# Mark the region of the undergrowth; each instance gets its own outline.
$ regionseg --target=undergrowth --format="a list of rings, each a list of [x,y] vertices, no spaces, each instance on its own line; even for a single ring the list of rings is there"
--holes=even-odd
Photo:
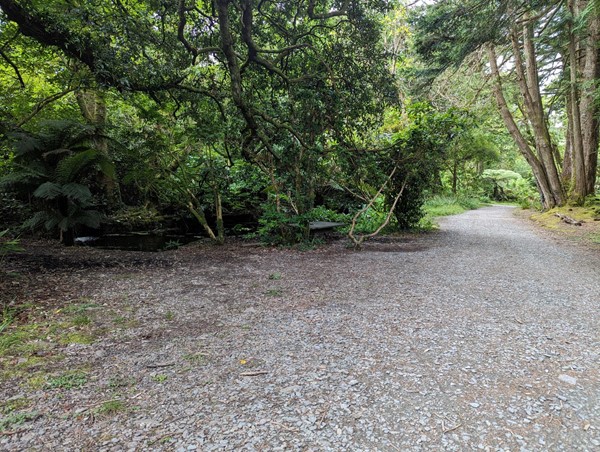
[[[459,214],[469,210],[473,210],[483,206],[486,202],[474,197],[455,195],[435,195],[427,200],[423,206],[424,215],[419,224],[419,229],[424,230],[430,230],[436,228],[435,218],[439,217]]]

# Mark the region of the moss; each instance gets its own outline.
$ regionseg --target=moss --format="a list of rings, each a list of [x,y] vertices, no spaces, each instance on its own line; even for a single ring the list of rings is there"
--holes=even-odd
[[[74,332],[68,334],[64,336],[59,339],[59,343],[64,345],[77,344],[82,344],[87,345],[91,344],[95,341],[95,337],[89,333],[83,332]]]
[[[44,372],[40,372],[31,376],[27,379],[26,384],[30,389],[36,390],[41,389],[45,387],[47,382],[47,376]]]

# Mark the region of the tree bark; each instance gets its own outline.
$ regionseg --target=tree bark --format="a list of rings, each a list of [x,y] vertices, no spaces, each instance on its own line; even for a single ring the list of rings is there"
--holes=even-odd
[[[532,169],[535,178],[542,197],[542,204],[545,209],[549,209],[560,204],[554,195],[544,167],[532,150],[529,144],[520,130],[507,104],[503,91],[501,78],[498,66],[494,45],[490,44],[487,46],[488,58],[493,79],[493,89],[500,112],[502,118],[511,136],[515,142],[519,150]]]
[[[598,80],[600,76],[600,50],[598,44],[600,40],[600,17],[597,9],[593,9],[590,13],[585,44],[583,46],[585,53],[583,60],[583,67],[581,71],[582,81],[581,85],[580,100],[581,128],[583,145],[584,163],[586,174],[586,194],[593,194],[595,190],[596,174],[598,159],[599,131],[599,110],[596,94],[598,87]]]
[[[544,168],[556,205],[562,205],[565,201],[565,193],[554,156],[554,149],[544,111],[540,87],[535,49],[533,41],[533,26],[529,22],[524,25],[522,30],[525,71],[524,77],[520,79],[521,90],[527,93],[528,102],[526,102],[527,117],[532,127],[537,154]],[[516,71],[524,71],[520,61],[520,51],[518,47],[514,49],[515,58],[517,62]]]
[[[96,128],[97,132],[93,140],[94,148],[110,159],[108,141],[104,134],[106,126],[107,113],[105,97],[103,92],[96,90],[76,90],[75,95],[82,115],[88,123]],[[116,210],[121,204],[121,200],[120,189],[118,181],[106,174],[101,174],[100,178],[100,182],[105,191],[109,209]]]
[[[570,127],[572,138],[572,162],[573,166],[571,200],[576,203],[581,203],[587,194],[585,159],[583,147],[583,138],[581,124],[581,114],[579,104],[580,99],[578,89],[577,39],[573,28],[573,24],[569,23],[568,31],[569,35],[568,51],[569,55],[569,96],[570,120],[572,121]],[[575,4],[574,0],[569,0],[568,6],[573,18],[576,15]]]

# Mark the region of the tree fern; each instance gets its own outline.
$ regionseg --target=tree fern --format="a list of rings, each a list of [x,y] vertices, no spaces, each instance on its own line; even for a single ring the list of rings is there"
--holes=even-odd
[[[62,194],[73,202],[82,207],[87,207],[93,205],[93,196],[90,190],[87,186],[81,184],[75,183],[70,183],[62,186]]]
[[[37,198],[48,200],[53,200],[58,197],[63,195],[62,186],[58,184],[51,182],[45,182],[36,189],[33,194]]]
[[[20,190],[25,200],[33,193],[34,204],[41,209],[23,225],[29,228],[43,227],[48,230],[60,230],[63,239],[68,236],[72,239],[77,225],[83,225],[94,228],[98,228],[103,217],[98,211],[89,209],[94,205],[94,198],[90,188],[80,182],[99,172],[112,179],[116,177],[114,165],[105,153],[93,147],[95,140],[101,137],[95,127],[71,121],[52,121],[44,124],[41,132],[36,134],[24,133],[16,134],[12,137],[17,171],[13,171],[9,176],[0,180],[0,186],[8,186]]]
[[[77,175],[84,169],[95,163],[98,159],[99,151],[92,149],[87,149],[86,151],[80,152],[62,159],[58,164],[56,168],[56,180],[61,183],[67,183],[75,180]]]

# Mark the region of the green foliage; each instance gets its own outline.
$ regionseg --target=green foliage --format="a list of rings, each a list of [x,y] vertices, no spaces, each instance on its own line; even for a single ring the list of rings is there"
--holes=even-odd
[[[464,115],[460,112],[452,109],[446,112],[437,111],[427,104],[416,104],[409,106],[406,113],[409,125],[396,134],[393,149],[395,153],[394,159],[400,162],[400,170],[394,180],[392,186],[393,190],[386,192],[387,205],[404,184],[404,191],[394,211],[398,227],[404,229],[416,227],[423,216],[422,206],[428,189],[432,188],[435,181],[435,176],[441,170],[444,160],[455,140],[459,137],[465,126]]]
[[[153,380],[158,383],[163,383],[167,381],[169,377],[168,376],[168,375],[161,374],[157,374],[152,377]]]
[[[355,229],[357,233],[364,234],[369,234],[375,231],[384,221],[387,215],[387,211],[386,200],[384,196],[379,196],[374,202],[372,206],[362,215],[358,218]],[[396,226],[396,222],[394,218],[388,227],[388,230],[393,230]]]
[[[92,208],[96,203],[90,187],[95,184],[94,175],[103,174],[109,177],[114,176],[114,166],[104,153],[91,147],[97,131],[92,127],[69,121],[55,121],[45,124],[44,130],[39,133],[21,133],[14,135],[13,141],[15,166],[12,172],[0,179],[0,187],[8,187],[14,190],[24,198],[32,197],[35,214],[23,225],[28,228],[37,228],[42,226],[48,231],[59,230],[64,237],[65,243],[72,244],[73,234],[77,226],[84,225],[93,228],[98,228],[103,217],[100,212]]]
[[[110,415],[114,415],[127,409],[127,405],[121,400],[111,400],[102,403],[102,404],[94,409],[94,411],[96,414],[108,416]]]
[[[311,247],[315,245],[314,241],[310,236],[309,223],[316,221],[322,221],[348,223],[350,219],[348,215],[336,212],[323,206],[315,207],[303,214],[298,214],[284,207],[284,197],[280,201],[280,210],[278,211],[275,203],[267,203],[263,204],[263,212],[259,220],[259,227],[256,234],[261,240],[264,243],[272,245],[286,245],[303,244]]]
[[[3,257],[8,254],[13,253],[19,252],[23,250],[20,244],[20,240],[17,238],[8,238],[9,229],[0,232],[0,262]]]
[[[521,176],[521,174],[508,170],[498,169],[500,170],[485,170],[482,175],[484,182],[484,194],[491,199],[499,201],[514,201],[526,206],[530,206],[540,198],[532,181]]]
[[[427,199],[423,206],[424,215],[418,224],[419,229],[428,230],[436,227],[435,220],[437,217],[460,214],[468,210],[476,209],[482,206],[482,201],[476,198],[466,196],[448,195],[436,195]]]
[[[77,371],[69,372],[58,376],[52,377],[47,378],[47,386],[52,389],[75,389],[79,388],[83,386],[87,383],[88,379],[87,375],[85,373]]]
[[[34,420],[40,416],[37,412],[12,412],[7,415],[2,419],[0,421],[0,431],[4,431],[15,427],[23,424],[26,422]]]
[[[259,221],[259,226],[257,230],[257,235],[263,243],[271,245],[292,245],[309,239],[309,230],[308,228],[309,218],[303,215],[298,215],[283,209],[278,210],[275,203],[265,203],[263,206],[263,211]]]

